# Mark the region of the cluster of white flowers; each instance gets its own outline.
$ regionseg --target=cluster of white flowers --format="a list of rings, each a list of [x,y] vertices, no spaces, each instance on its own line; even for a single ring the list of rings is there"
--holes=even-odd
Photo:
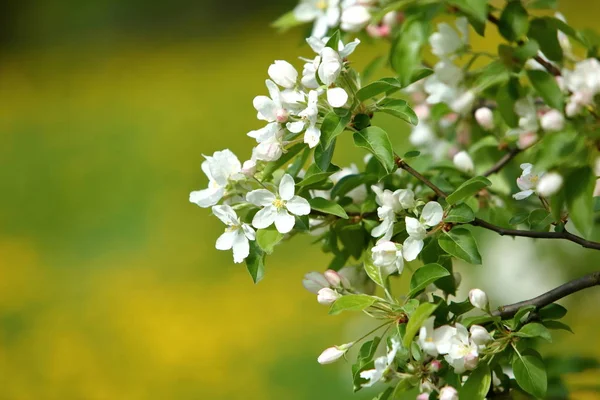
[[[521,191],[512,196],[517,200],[523,200],[535,193],[543,197],[549,197],[557,193],[561,189],[564,180],[558,172],[545,173],[544,171],[536,172],[533,165],[529,163],[520,164],[522,171],[522,175],[517,180],[517,184]]]

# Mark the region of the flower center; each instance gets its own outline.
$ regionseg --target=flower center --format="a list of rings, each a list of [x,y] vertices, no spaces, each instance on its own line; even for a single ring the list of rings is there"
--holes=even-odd
[[[286,202],[285,201],[278,198],[274,200],[272,204],[279,210],[284,208],[286,204]]]
[[[316,2],[316,7],[321,10],[325,10],[326,9],[328,4],[327,0],[321,0]]]
[[[276,119],[278,123],[284,123],[288,121],[289,114],[288,114],[287,110],[283,109],[278,109],[276,115]]]

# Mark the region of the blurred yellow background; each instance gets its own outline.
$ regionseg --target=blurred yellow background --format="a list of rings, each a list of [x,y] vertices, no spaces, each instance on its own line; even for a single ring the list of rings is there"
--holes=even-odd
[[[311,56],[299,30],[278,36],[266,25],[296,2],[143,1],[27,1],[1,5],[0,45],[0,399],[314,399],[371,398],[351,394],[349,364],[319,366],[315,359],[324,347],[345,342],[368,329],[358,316],[330,316],[300,284],[304,272],[324,269],[330,260],[302,236],[282,245],[267,261],[266,278],[254,286],[243,264],[233,264],[231,253],[215,251],[214,242],[223,229],[220,222],[187,200],[189,191],[205,187],[206,180],[199,167],[204,155],[228,147],[245,161],[253,142],[245,133],[260,126],[252,106],[253,96],[265,93],[266,70],[272,60]],[[546,347],[550,352],[600,353],[597,330],[600,320],[596,308],[570,313],[568,319],[577,334],[556,333],[558,346]],[[555,248],[559,278],[575,277],[596,266],[598,257],[571,244],[541,244],[532,258]],[[595,26],[600,11],[598,2],[564,1],[561,8],[575,27]],[[599,381],[597,372],[570,379],[582,398],[597,398],[587,387]],[[386,48],[364,45],[354,54],[358,69]],[[361,161],[363,153],[346,142],[336,158],[340,164]],[[599,304],[598,292],[575,295],[571,304]],[[496,247],[530,242],[490,239],[483,252],[491,255]],[[478,271],[482,283],[486,274],[503,268],[502,259]],[[406,127],[396,128],[395,144],[406,144]],[[532,296],[542,291],[545,285],[532,281],[528,287]],[[476,47],[495,46],[496,35],[486,43],[475,37]],[[512,293],[510,288],[488,286],[486,290]],[[522,270],[545,267],[521,264]]]

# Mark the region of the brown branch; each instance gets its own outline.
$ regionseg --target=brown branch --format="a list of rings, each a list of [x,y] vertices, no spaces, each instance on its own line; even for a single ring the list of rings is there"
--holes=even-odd
[[[487,177],[493,174],[498,172],[505,166],[522,151],[518,148],[513,148],[499,160],[489,169],[482,174],[483,176]]]
[[[558,232],[544,232],[521,230],[503,228],[477,218],[468,224],[486,229],[497,233],[502,236],[525,237],[547,239],[560,239],[570,241],[578,244],[585,248],[600,250],[600,243],[587,240],[576,235],[572,234],[565,230]],[[429,187],[441,198],[447,198],[447,194],[421,174],[411,167],[404,161],[400,157],[396,156],[395,161],[397,167],[403,169]]]
[[[598,271],[584,276],[566,283],[539,296],[532,299],[523,301],[516,303],[499,307],[498,309],[492,312],[492,315],[499,316],[504,319],[513,317],[520,308],[533,305],[537,309],[541,308],[567,296],[587,288],[600,285],[600,271]]]

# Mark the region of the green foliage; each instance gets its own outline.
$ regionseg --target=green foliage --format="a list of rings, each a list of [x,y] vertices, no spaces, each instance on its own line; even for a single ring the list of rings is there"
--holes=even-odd
[[[401,30],[393,42],[390,54],[390,61],[393,68],[397,73],[402,86],[408,86],[414,73],[420,69],[422,54],[421,54],[424,44],[427,43],[430,27],[430,25],[424,21],[415,18],[405,21],[402,25]]]
[[[528,70],[527,74],[532,85],[538,93],[550,107],[560,110],[564,109],[564,100],[563,95],[554,77],[545,71],[537,70]]]
[[[434,283],[439,279],[450,275],[447,269],[438,264],[427,264],[418,269],[413,275],[410,282],[410,290],[407,295],[408,298],[414,297],[423,290],[430,284]]]
[[[526,10],[520,1],[513,1],[508,2],[501,15],[498,26],[499,31],[503,37],[510,41],[516,41],[526,34],[529,28],[529,16]]]
[[[338,314],[344,311],[360,311],[367,308],[375,303],[377,299],[371,296],[366,295],[362,294],[358,294],[354,295],[346,295],[336,300],[331,306],[329,310],[329,314],[334,315]]]
[[[439,237],[439,244],[441,248],[449,254],[472,264],[481,264],[481,257],[479,253],[475,239],[470,231],[464,228],[455,228]]]
[[[284,235],[277,231],[273,225],[270,228],[258,230],[256,234],[256,242],[262,251],[267,254],[272,254],[275,246],[283,239]]]
[[[260,249],[258,245],[251,241],[250,244],[250,254],[246,259],[246,263],[247,269],[254,283],[258,283],[262,279],[264,275],[265,253]]]
[[[393,148],[387,133],[381,128],[372,126],[354,133],[354,141],[357,146],[367,149],[368,151],[372,153],[385,169],[388,174],[395,169],[394,155]]]
[[[462,184],[452,193],[446,198],[448,204],[452,205],[464,200],[469,197],[477,193],[482,189],[492,184],[487,178],[481,176],[477,176],[468,180]]]
[[[523,390],[538,398],[544,398],[547,390],[547,376],[544,363],[538,353],[531,349],[529,349],[520,353],[516,351],[513,357],[512,366],[516,381]]]
[[[459,395],[460,398],[478,400],[485,399],[491,386],[492,380],[491,372],[489,366],[484,363],[480,363],[479,365],[471,374],[460,390]]]
[[[427,303],[421,303],[418,307],[410,316],[409,320],[406,326],[406,331],[402,339],[402,343],[405,348],[409,348],[412,341],[415,336],[425,321],[435,310],[437,308],[437,304]]]

